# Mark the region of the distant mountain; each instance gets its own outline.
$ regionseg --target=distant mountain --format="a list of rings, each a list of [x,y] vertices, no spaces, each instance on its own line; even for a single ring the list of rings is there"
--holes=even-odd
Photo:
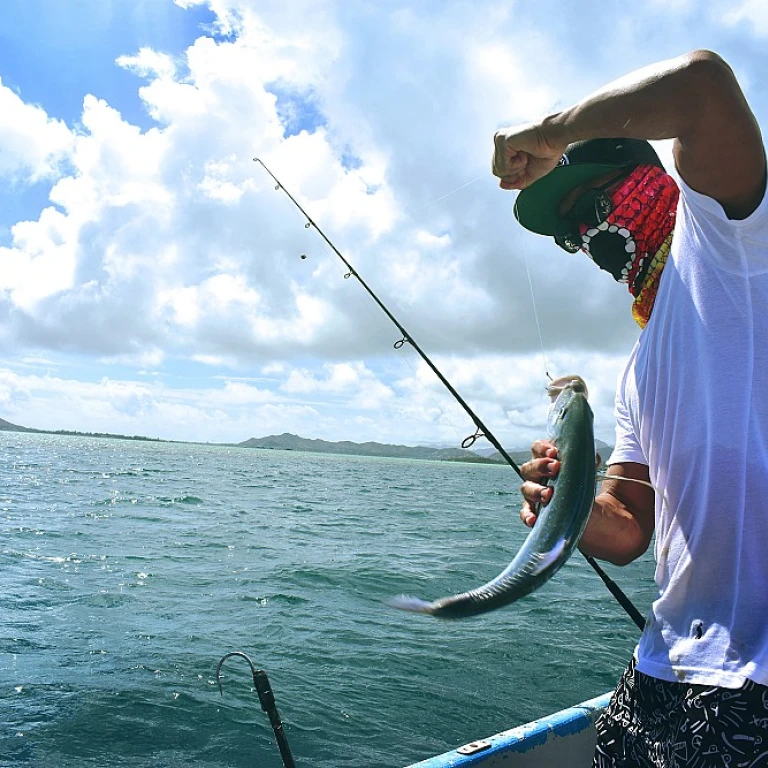
[[[0,431],[27,432],[36,432],[36,430],[13,424],[5,420],[0,418]]]
[[[305,451],[309,452],[372,456],[483,463],[499,463],[496,461],[479,456],[473,451],[457,448],[437,448],[422,446],[413,447],[402,445],[385,444],[374,442],[357,443],[348,441],[333,442],[317,439],[308,439],[287,432],[280,435],[272,435],[260,438],[252,438],[236,445],[248,448]]]
[[[599,452],[603,460],[606,460],[610,455],[613,450],[613,446],[608,444],[601,440],[597,439],[595,441],[595,445],[597,452]]]
[[[498,452],[496,448],[492,446],[475,448],[471,450],[479,455],[487,458],[493,455]]]
[[[141,441],[164,442],[174,442],[136,435],[131,436],[127,435],[108,433],[83,432],[68,430],[49,430],[30,428],[17,425],[0,418],[0,431],[61,435],[68,436],[80,436],[119,439]]]
[[[600,456],[603,463],[607,460],[614,448],[601,440],[595,439],[595,450]],[[524,450],[507,451],[511,458],[519,465],[530,460],[531,456],[530,449]],[[483,449],[483,455],[495,462],[504,462],[503,458],[499,452],[495,450],[489,452],[488,449]]]
[[[428,446],[411,446],[388,444],[373,442],[357,443],[349,441],[332,442],[318,439],[310,439],[287,433],[251,439],[233,445],[246,448],[288,450],[323,453],[448,461],[501,464],[506,463],[500,453],[492,448],[483,448],[476,450]],[[158,442],[176,442],[136,435],[132,436],[108,433],[98,433],[63,430],[42,430],[17,425],[0,418],[0,431],[96,437]],[[530,459],[530,449],[516,449],[506,451],[515,463],[520,465]],[[596,446],[604,462],[611,453],[612,447],[597,439]]]

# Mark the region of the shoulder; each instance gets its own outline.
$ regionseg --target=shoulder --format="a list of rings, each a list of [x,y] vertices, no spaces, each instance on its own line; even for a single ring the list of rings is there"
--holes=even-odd
[[[674,150],[675,162],[680,175],[692,189],[717,201],[730,219],[743,219],[750,215],[763,199],[766,183],[766,159],[760,129],[731,67],[717,53],[699,49],[682,58],[681,65],[689,71],[687,80],[694,93],[691,112],[675,142]]]

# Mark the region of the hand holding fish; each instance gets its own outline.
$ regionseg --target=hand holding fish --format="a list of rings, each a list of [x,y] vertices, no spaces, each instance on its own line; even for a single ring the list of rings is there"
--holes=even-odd
[[[503,128],[496,132],[494,139],[495,149],[492,162],[492,173],[500,179],[499,187],[506,190],[524,189],[556,167],[564,152],[567,144],[552,144],[545,135],[543,123],[532,123],[526,125]]]
[[[553,488],[541,483],[555,478],[559,472],[560,466],[557,449],[553,443],[547,440],[537,440],[531,445],[532,459],[522,465],[520,469],[525,480],[520,489],[525,499],[520,514],[521,521],[528,527],[533,527],[537,519],[540,505],[548,503],[552,496]]]

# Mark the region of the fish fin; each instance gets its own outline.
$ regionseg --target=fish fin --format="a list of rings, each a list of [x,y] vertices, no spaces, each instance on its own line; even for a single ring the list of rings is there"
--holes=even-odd
[[[389,599],[385,602],[390,606],[401,610],[418,613],[431,614],[434,612],[433,604],[427,601],[411,596],[403,594]]]
[[[537,561],[531,571],[531,575],[537,575],[551,567],[559,558],[561,558],[566,547],[566,541],[562,538],[550,551],[538,555]]]

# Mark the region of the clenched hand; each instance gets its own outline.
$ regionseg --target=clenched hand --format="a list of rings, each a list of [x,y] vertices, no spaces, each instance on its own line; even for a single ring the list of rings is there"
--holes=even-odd
[[[504,128],[496,132],[494,139],[495,149],[492,164],[492,173],[500,179],[500,187],[507,190],[524,189],[556,167],[567,145],[552,146],[545,137],[540,123],[532,123],[527,125]]]

